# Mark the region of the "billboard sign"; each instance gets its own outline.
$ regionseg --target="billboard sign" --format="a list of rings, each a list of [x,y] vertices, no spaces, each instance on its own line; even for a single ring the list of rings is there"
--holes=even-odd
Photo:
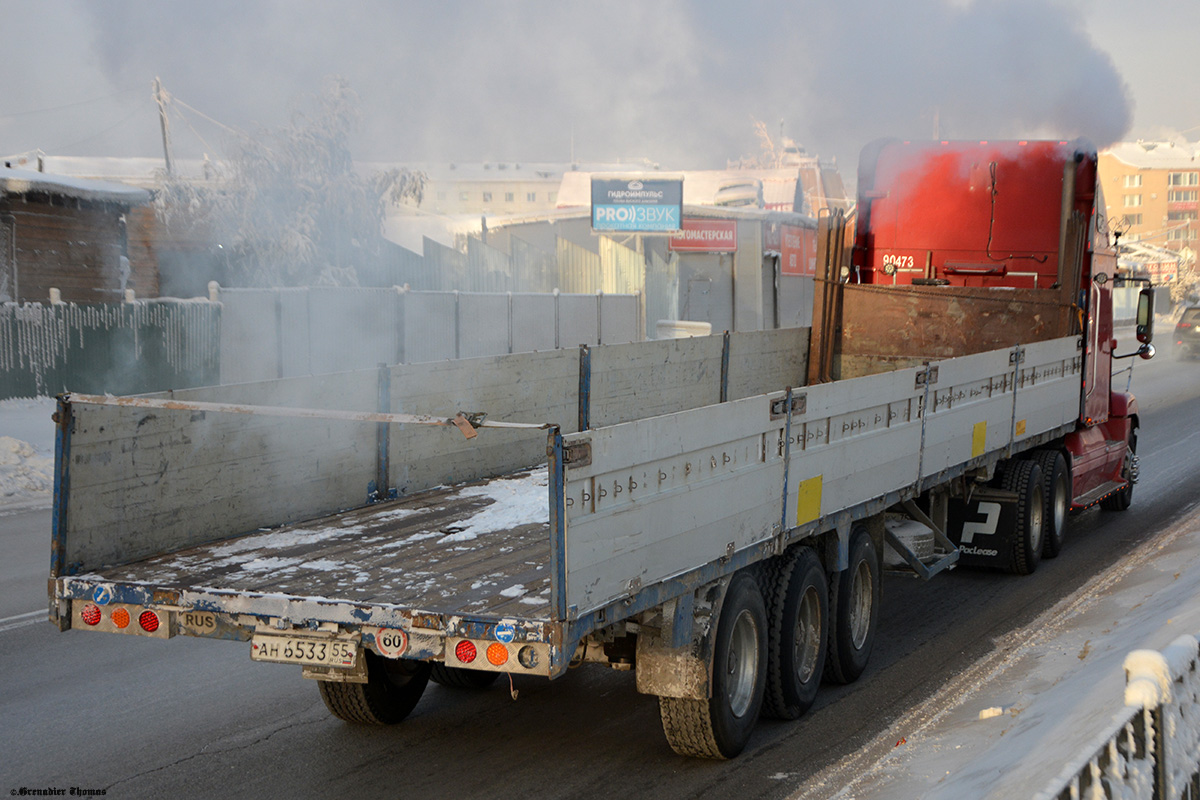
[[[781,261],[780,268],[781,274],[816,277],[817,241],[816,231],[808,228],[786,225],[781,225]]]
[[[591,182],[592,228],[596,231],[659,233],[673,233],[681,230],[682,214],[682,179],[602,178],[593,177]]]
[[[669,240],[669,250],[675,252],[708,253],[731,253],[737,251],[737,220],[728,220],[685,218],[682,221],[682,232]]]

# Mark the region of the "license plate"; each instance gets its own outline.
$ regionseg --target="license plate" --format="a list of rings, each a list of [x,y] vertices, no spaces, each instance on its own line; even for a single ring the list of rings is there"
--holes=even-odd
[[[342,640],[262,635],[255,635],[252,639],[251,654],[252,660],[322,666],[351,668],[355,666],[358,649],[355,643]]]

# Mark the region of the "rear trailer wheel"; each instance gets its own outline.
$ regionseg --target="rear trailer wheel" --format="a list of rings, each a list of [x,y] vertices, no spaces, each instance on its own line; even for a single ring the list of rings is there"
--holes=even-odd
[[[1045,504],[1043,519],[1043,542],[1042,554],[1043,558],[1054,558],[1060,553],[1065,537],[1065,530],[1071,499],[1071,481],[1066,461],[1061,452],[1054,450],[1037,451],[1033,460],[1038,464],[1042,474],[1043,499]]]
[[[318,681],[320,694],[328,710],[336,717],[347,722],[371,724],[395,724],[404,719],[413,709],[422,695],[430,676],[430,663],[382,657],[366,650],[362,655],[367,659],[368,683],[351,683]]]
[[[764,573],[768,625],[767,678],[763,710],[764,715],[772,718],[794,720],[810,708],[817,694],[826,660],[827,630],[829,615],[828,585],[823,568],[815,552],[810,547],[800,547],[793,552],[770,562]]]
[[[1125,456],[1121,477],[1127,482],[1124,488],[1099,502],[1102,509],[1112,511],[1124,511],[1130,507],[1132,500],[1133,483],[1135,479],[1134,468],[1136,461],[1137,434],[1135,428],[1131,433]]]
[[[1025,460],[1012,460],[1005,471],[1002,483],[1003,489],[1017,493],[1018,497],[1017,516],[1014,529],[1011,533],[1013,551],[1010,570],[1018,574],[1026,575],[1034,572],[1040,559],[1043,545],[1045,503],[1043,497],[1041,470],[1036,462]]]
[[[499,678],[499,673],[446,666],[440,663],[433,663],[431,669],[430,680],[444,687],[456,689],[484,689],[489,687]]]
[[[881,585],[880,562],[874,543],[865,527],[857,524],[852,530],[849,546],[849,567],[835,576],[832,594],[833,625],[829,641],[826,677],[837,683],[847,684],[857,680],[867,666],[872,649],[879,610]]]
[[[762,705],[766,675],[767,616],[762,594],[754,578],[745,571],[735,575],[727,591],[715,633],[712,679],[712,696],[706,700],[660,697],[660,713],[665,735],[674,752],[687,756],[720,759],[732,758],[743,750],[757,720]]]

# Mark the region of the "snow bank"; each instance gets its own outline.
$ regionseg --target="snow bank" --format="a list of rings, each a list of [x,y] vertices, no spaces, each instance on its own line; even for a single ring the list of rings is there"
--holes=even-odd
[[[52,501],[54,460],[53,453],[55,430],[51,417],[57,405],[53,399],[44,397],[35,399],[19,399],[0,401],[0,511],[48,507]]]

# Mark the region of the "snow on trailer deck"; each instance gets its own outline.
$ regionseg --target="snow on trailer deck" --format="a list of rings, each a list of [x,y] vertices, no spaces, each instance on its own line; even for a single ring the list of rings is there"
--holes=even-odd
[[[462,613],[544,619],[550,618],[550,548],[547,471],[544,467],[477,482],[427,490],[400,499],[224,540],[92,573],[106,581],[184,590],[213,590],[310,598],[334,598],[355,603],[390,605],[443,614]]]

